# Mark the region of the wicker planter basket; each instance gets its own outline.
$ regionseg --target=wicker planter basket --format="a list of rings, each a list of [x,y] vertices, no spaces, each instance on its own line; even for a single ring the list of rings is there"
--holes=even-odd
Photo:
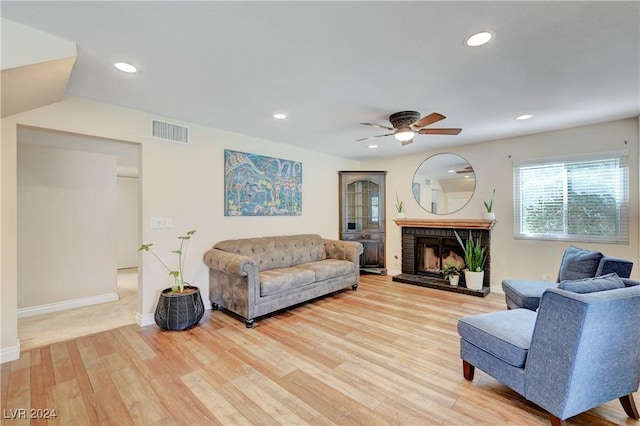
[[[184,289],[191,289],[196,291],[184,294],[176,294],[172,293],[170,288],[163,290],[160,296],[155,313],[155,322],[161,329],[175,331],[188,329],[196,325],[202,318],[204,314],[204,306],[199,288],[192,286],[185,286]]]

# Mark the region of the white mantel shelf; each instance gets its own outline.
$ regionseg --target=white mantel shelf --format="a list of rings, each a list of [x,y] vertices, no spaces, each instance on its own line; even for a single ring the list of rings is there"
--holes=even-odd
[[[408,218],[406,219],[394,219],[394,221],[398,226],[403,227],[435,228],[467,229],[482,229],[491,230],[495,223],[495,220],[479,219],[412,219]]]

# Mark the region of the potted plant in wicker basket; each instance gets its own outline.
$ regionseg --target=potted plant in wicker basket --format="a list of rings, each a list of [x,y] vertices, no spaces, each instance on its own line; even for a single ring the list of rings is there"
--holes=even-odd
[[[201,320],[204,314],[204,307],[199,288],[194,286],[190,286],[184,279],[183,271],[187,248],[191,238],[196,231],[187,231],[186,235],[178,237],[180,241],[180,249],[171,252],[178,255],[178,270],[171,270],[167,265],[152,249],[153,244],[144,244],[137,250],[150,252],[162,265],[167,270],[174,281],[174,285],[162,291],[156,308],[154,318],[157,325],[161,328],[167,330],[185,330],[194,326]]]

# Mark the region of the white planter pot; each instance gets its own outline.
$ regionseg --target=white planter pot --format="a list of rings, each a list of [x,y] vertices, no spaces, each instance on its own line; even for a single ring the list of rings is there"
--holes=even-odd
[[[494,212],[485,212],[484,215],[484,219],[489,220],[495,220],[496,217]]]
[[[483,286],[484,271],[476,272],[465,270],[465,276],[466,288],[474,290],[481,290]]]
[[[405,219],[405,213],[403,212],[401,213],[397,213],[396,218],[399,219]]]
[[[458,286],[460,277],[459,275],[454,275],[449,277],[449,282],[451,286]]]

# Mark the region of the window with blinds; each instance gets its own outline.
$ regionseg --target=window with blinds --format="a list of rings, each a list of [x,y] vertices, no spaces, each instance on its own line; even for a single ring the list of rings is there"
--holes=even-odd
[[[524,239],[551,239],[573,241],[619,243],[629,244],[628,192],[628,153],[616,152],[577,158],[514,163],[515,225],[515,238]]]

